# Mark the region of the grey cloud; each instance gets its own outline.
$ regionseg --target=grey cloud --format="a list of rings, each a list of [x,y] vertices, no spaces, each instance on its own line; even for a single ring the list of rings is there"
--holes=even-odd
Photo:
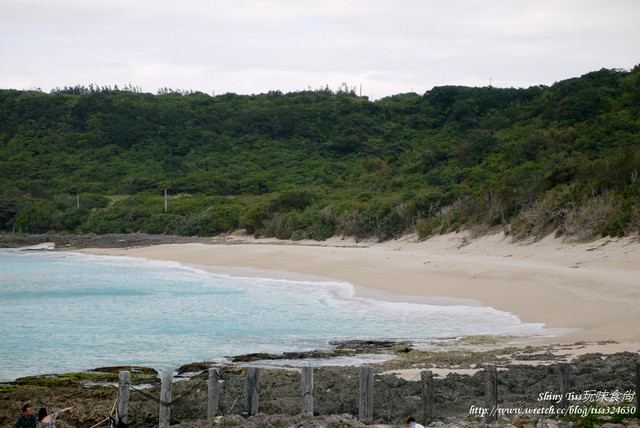
[[[485,85],[491,77],[495,86],[525,86],[550,83],[604,67],[630,68],[637,64],[640,50],[640,2],[633,0],[596,1],[592,0],[542,0],[535,2],[515,0],[470,1],[378,0],[329,1],[241,0],[226,2],[202,0],[169,1],[165,0],[96,0],[88,1],[0,0],[0,56],[0,87],[41,88],[90,83],[121,85],[130,82],[152,92],[165,86],[205,91],[249,93],[298,90],[327,84],[334,88],[346,81],[351,86],[362,84],[373,98],[413,90],[422,92],[436,85],[453,84]]]

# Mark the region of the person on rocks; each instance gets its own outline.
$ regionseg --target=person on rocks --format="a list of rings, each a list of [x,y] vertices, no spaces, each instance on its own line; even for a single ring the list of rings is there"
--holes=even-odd
[[[40,408],[38,415],[38,419],[40,422],[40,428],[55,428],[56,424],[55,423],[56,419],[64,412],[72,409],[72,407],[68,407],[51,414],[48,414],[46,408]]]
[[[19,417],[16,423],[13,428],[36,428],[36,417],[32,413],[30,404],[25,404],[22,409],[23,414]]]
[[[411,417],[407,420],[407,426],[410,428],[425,428],[423,425],[416,422],[415,418]]]

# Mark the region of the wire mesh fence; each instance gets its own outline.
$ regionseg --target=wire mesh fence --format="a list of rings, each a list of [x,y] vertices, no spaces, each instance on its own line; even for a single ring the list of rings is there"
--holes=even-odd
[[[202,376],[188,381],[179,381],[174,383],[172,388],[171,411],[171,421],[174,422],[196,419],[203,419],[207,417],[208,401],[208,385],[206,376]]]
[[[314,369],[314,414],[349,414],[357,416],[359,412],[359,367],[324,367]]]
[[[398,375],[390,373],[376,374],[374,385],[374,393],[373,420],[383,420],[392,423],[396,423],[406,419],[408,415],[416,416],[421,415],[424,401],[424,390],[422,382],[422,373],[418,370],[414,370]],[[399,401],[398,397],[403,397]]]
[[[258,394],[258,407],[255,411],[270,414],[281,414],[294,415],[301,412],[301,403],[302,399],[300,390],[301,376],[299,370],[282,370],[261,368],[259,390],[253,392]]]
[[[350,414],[362,420],[373,420],[391,424],[403,425],[409,415],[427,423],[461,418],[489,421],[508,416],[531,415],[549,418],[586,417],[588,409],[605,409],[615,405],[626,417],[635,416],[638,405],[637,391],[640,381],[640,365],[626,360],[587,358],[576,364],[516,364],[482,367],[415,368],[373,372],[371,368],[359,367],[275,368],[271,366],[237,367],[222,367],[203,372],[189,380],[169,380],[160,386],[139,386],[125,385],[129,394],[126,421],[130,427],[164,426],[179,422],[211,418],[218,415],[252,415],[256,413],[290,415],[305,414],[324,415]],[[367,378],[367,370],[371,370],[371,384]],[[169,415],[162,416],[165,409]]]

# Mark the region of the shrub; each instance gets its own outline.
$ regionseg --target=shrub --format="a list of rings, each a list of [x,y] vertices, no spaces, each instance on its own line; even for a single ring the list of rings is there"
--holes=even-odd
[[[301,224],[300,220],[298,216],[295,212],[280,214],[277,218],[275,233],[276,238],[281,239],[291,239],[293,232],[299,228]]]
[[[570,196],[570,190],[568,186],[563,185],[546,193],[537,201],[522,211],[519,217],[511,225],[515,238],[520,239],[532,235],[536,238],[540,238],[549,234],[554,230],[558,230],[564,222],[566,214],[565,207]]]
[[[430,217],[428,218],[420,218],[416,223],[416,229],[418,236],[420,240],[426,239],[439,232],[439,231],[442,226],[442,222],[440,218],[436,217]]]
[[[67,230],[75,232],[80,230],[82,225],[87,221],[89,213],[88,210],[81,208],[79,209],[74,206],[69,208],[63,213],[61,221],[63,230]]]
[[[398,208],[394,208],[380,220],[376,233],[377,236],[382,240],[386,240],[396,238],[402,234],[405,229],[406,223],[401,214],[400,213]]]
[[[240,214],[238,223],[239,227],[244,228],[250,233],[254,233],[264,229],[264,223],[268,216],[262,205],[251,205],[243,209]]]
[[[95,211],[90,214],[84,226],[87,232],[99,234],[113,234],[126,233],[126,227],[127,223],[124,219],[114,216],[112,212],[104,211]]]
[[[336,231],[340,234],[346,236],[356,236],[358,226],[361,220],[361,215],[359,211],[355,209],[350,209],[342,212],[338,217],[336,221]]]
[[[183,216],[174,214],[162,213],[153,215],[142,227],[143,232],[151,234],[182,234],[184,227],[185,220]]]
[[[171,198],[168,202],[168,212],[171,213],[186,216],[206,210],[212,203],[211,199],[204,196],[188,196],[186,197],[179,197]]]
[[[302,211],[310,205],[313,201],[314,197],[313,193],[302,189],[297,190],[291,190],[283,193],[272,200],[269,209],[272,212],[284,212],[294,210]]]
[[[240,207],[233,205],[217,205],[208,208],[205,212],[207,220],[207,227],[210,232],[214,234],[236,230],[238,228],[240,212]]]
[[[305,229],[304,236],[306,238],[320,241],[325,240],[334,235],[335,231],[335,219],[333,218],[331,206],[329,206],[320,211],[312,211],[306,212],[302,220]]]
[[[619,236],[624,236],[624,227],[630,218],[624,216],[624,221],[616,224],[612,224],[612,220],[617,219],[622,219],[619,215],[619,205],[614,199],[611,194],[586,198],[579,204],[573,204],[564,209],[564,221],[560,228],[562,234],[576,240],[582,241],[594,238],[601,231],[609,225],[610,235]]]
[[[238,206],[226,205],[209,206],[206,210],[195,213],[187,217],[184,226],[178,225],[184,233],[180,234],[206,236],[214,236],[220,233],[232,231],[238,228],[240,209]]]
[[[95,208],[106,208],[109,204],[111,200],[107,197],[103,195],[99,194],[94,194],[91,193],[87,194],[80,194],[80,203],[81,207],[88,208],[88,209]]]

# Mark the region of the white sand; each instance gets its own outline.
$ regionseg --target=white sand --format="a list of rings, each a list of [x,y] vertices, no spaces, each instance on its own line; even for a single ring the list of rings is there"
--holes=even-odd
[[[515,314],[524,322],[543,323],[550,329],[563,329],[563,335],[545,340],[557,343],[616,341],[616,350],[640,351],[640,243],[627,239],[608,239],[587,243],[573,244],[549,237],[536,243],[518,244],[500,234],[474,239],[461,233],[435,237],[419,243],[413,236],[383,243],[365,242],[335,238],[324,242],[304,241],[295,242],[253,238],[237,235],[224,238],[212,238],[211,244],[175,244],[123,249],[92,249],[93,253],[176,261],[184,264],[201,266],[215,272],[231,274],[298,278],[323,277],[346,281],[358,286],[357,291],[373,298],[401,301],[423,300],[441,304],[459,303],[484,305]]]

